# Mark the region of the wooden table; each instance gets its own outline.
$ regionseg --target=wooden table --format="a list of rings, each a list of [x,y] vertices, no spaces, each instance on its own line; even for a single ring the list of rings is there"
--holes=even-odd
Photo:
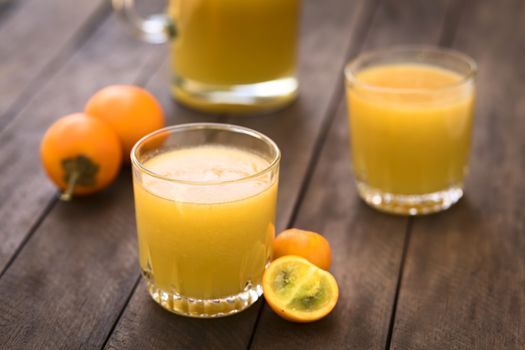
[[[15,0],[0,7],[0,274],[0,349],[296,349],[385,349],[525,349],[525,1],[521,0],[382,0],[304,0],[300,56],[301,97],[293,106],[273,115],[245,118],[204,115],[178,107],[168,95],[167,48],[134,41],[114,16],[107,0]],[[215,121],[241,124],[264,132],[278,143],[283,153],[277,229],[293,226],[319,231],[328,237],[334,250],[333,271],[340,285],[341,297],[333,314],[314,324],[298,325],[281,320],[261,301],[241,314],[221,319],[201,320],[180,317],[164,311],[149,298],[139,274],[130,172],[127,168],[113,186],[103,193],[68,203],[57,201],[57,192],[42,173],[38,149],[43,132],[59,116],[82,109],[87,98],[99,88],[112,83],[132,83],[144,86],[162,100],[169,124],[197,121]],[[466,197],[453,208],[441,214],[414,218],[387,216],[370,209],[358,199],[350,170],[342,70],[346,61],[363,50],[395,44],[439,44],[466,52],[479,62],[478,97],[470,176],[466,185]],[[146,11],[160,8],[162,0],[149,0]]]

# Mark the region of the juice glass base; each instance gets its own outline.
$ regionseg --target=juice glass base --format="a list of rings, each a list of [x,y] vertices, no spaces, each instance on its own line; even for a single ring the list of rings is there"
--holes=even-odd
[[[256,285],[248,285],[241,293],[223,298],[213,299],[197,299],[183,296],[173,291],[168,291],[160,289],[154,284],[146,279],[147,283],[147,288],[151,297],[161,306],[165,309],[176,314],[197,318],[215,318],[227,316],[240,312],[247,308],[257,301],[262,294],[262,287],[260,284]]]
[[[441,191],[426,194],[416,195],[404,195],[388,193],[378,189],[373,188],[362,182],[357,181],[357,187],[359,195],[367,204],[381,211],[393,214],[406,215],[424,215],[439,212],[447,209],[458,201],[463,195],[463,190],[461,185],[453,186]]]
[[[274,111],[284,107],[291,103],[298,96],[298,86],[297,79],[292,76],[264,82],[251,84],[231,85],[213,85],[205,84],[177,76],[173,78],[171,89],[172,94],[175,99],[182,104],[193,109],[211,113],[226,113],[235,114],[264,113]]]

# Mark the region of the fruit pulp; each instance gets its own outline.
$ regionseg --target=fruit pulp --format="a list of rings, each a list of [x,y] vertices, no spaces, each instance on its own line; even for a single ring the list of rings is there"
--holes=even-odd
[[[357,84],[348,87],[349,116],[351,135],[351,148],[354,172],[357,182],[375,190],[392,195],[416,195],[434,193],[456,187],[461,188],[466,171],[470,145],[473,115],[474,95],[474,87],[472,82],[464,82],[462,76],[450,70],[422,64],[387,64],[364,69],[356,75]]]
[[[296,322],[311,322],[320,319],[330,313],[337,303],[339,292],[336,280],[330,273],[317,267],[302,257],[292,255],[288,255],[279,258],[273,261],[265,272],[263,280],[264,292],[265,298],[272,309],[282,317],[288,320]]]
[[[298,84],[296,79],[297,43],[300,0],[170,0],[167,14],[174,22],[176,34],[170,45],[172,80],[171,91],[176,100],[188,106],[208,112],[249,113],[278,109],[291,102],[297,95]]]
[[[168,13],[176,24],[177,34],[171,45],[172,56],[171,65],[174,72],[186,79],[213,85],[231,85],[256,83],[274,80],[293,75],[295,70],[297,32],[299,12],[299,0],[171,0]]]
[[[217,300],[236,295],[248,289],[260,286],[264,269],[271,256],[271,245],[273,240],[277,186],[277,177],[268,173],[252,176],[269,167],[268,161],[262,157],[244,150],[220,146],[200,146],[169,151],[155,156],[144,163],[146,169],[166,179],[162,179],[146,174],[134,175],[134,188],[139,245],[140,265],[148,282],[167,295],[199,300]]]

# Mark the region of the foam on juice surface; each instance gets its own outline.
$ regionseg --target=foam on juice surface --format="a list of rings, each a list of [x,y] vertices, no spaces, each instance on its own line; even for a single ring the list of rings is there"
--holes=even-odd
[[[356,85],[353,89],[355,95],[368,100],[372,100],[376,103],[397,108],[416,109],[434,107],[441,108],[445,105],[462,103],[472,98],[472,83],[460,84],[464,78],[455,71],[423,64],[388,64],[365,69],[357,74],[357,80],[367,85],[365,86]]]
[[[177,201],[197,203],[214,203],[234,201],[252,196],[268,188],[272,181],[270,174],[252,179],[244,179],[267,169],[270,163],[260,156],[241,149],[229,147],[212,145],[172,150],[156,156],[145,162],[144,166],[152,172],[168,180],[159,179],[151,176],[145,176],[143,183],[144,188],[151,193],[163,198]]]
[[[457,83],[462,80],[462,76],[457,73],[450,70],[423,64],[390,64],[369,68],[361,72],[357,76],[358,79],[370,85],[387,88],[414,89],[422,88],[425,89],[434,89],[446,87]]]

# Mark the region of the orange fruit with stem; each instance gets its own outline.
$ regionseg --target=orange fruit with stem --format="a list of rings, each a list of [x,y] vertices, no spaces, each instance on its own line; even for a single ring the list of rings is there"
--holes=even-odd
[[[74,195],[84,195],[99,191],[109,185],[119,173],[122,156],[122,149],[118,136],[107,124],[97,119],[88,117],[80,112],[62,117],[50,126],[43,137],[40,150],[42,162],[48,176],[63,192],[61,199],[68,200]]]
[[[85,113],[108,123],[117,134],[121,142],[123,153],[123,159],[126,163],[130,161],[130,152],[134,144],[143,136],[164,126],[164,114],[161,106],[154,96],[144,89],[137,86],[129,85],[112,85],[104,88],[95,93],[88,101],[85,107]]]
[[[329,242],[321,235],[311,231],[307,231],[293,228],[284,231],[278,235],[273,244],[274,258],[277,258],[288,255],[294,255],[301,256],[317,266],[325,270],[329,269],[331,262],[331,250]]]
[[[318,320],[329,314],[338,302],[339,290],[335,278],[327,271],[320,268],[301,257],[290,255],[275,259],[263,274],[263,285],[264,297],[271,309],[286,320],[297,322],[310,322]]]

